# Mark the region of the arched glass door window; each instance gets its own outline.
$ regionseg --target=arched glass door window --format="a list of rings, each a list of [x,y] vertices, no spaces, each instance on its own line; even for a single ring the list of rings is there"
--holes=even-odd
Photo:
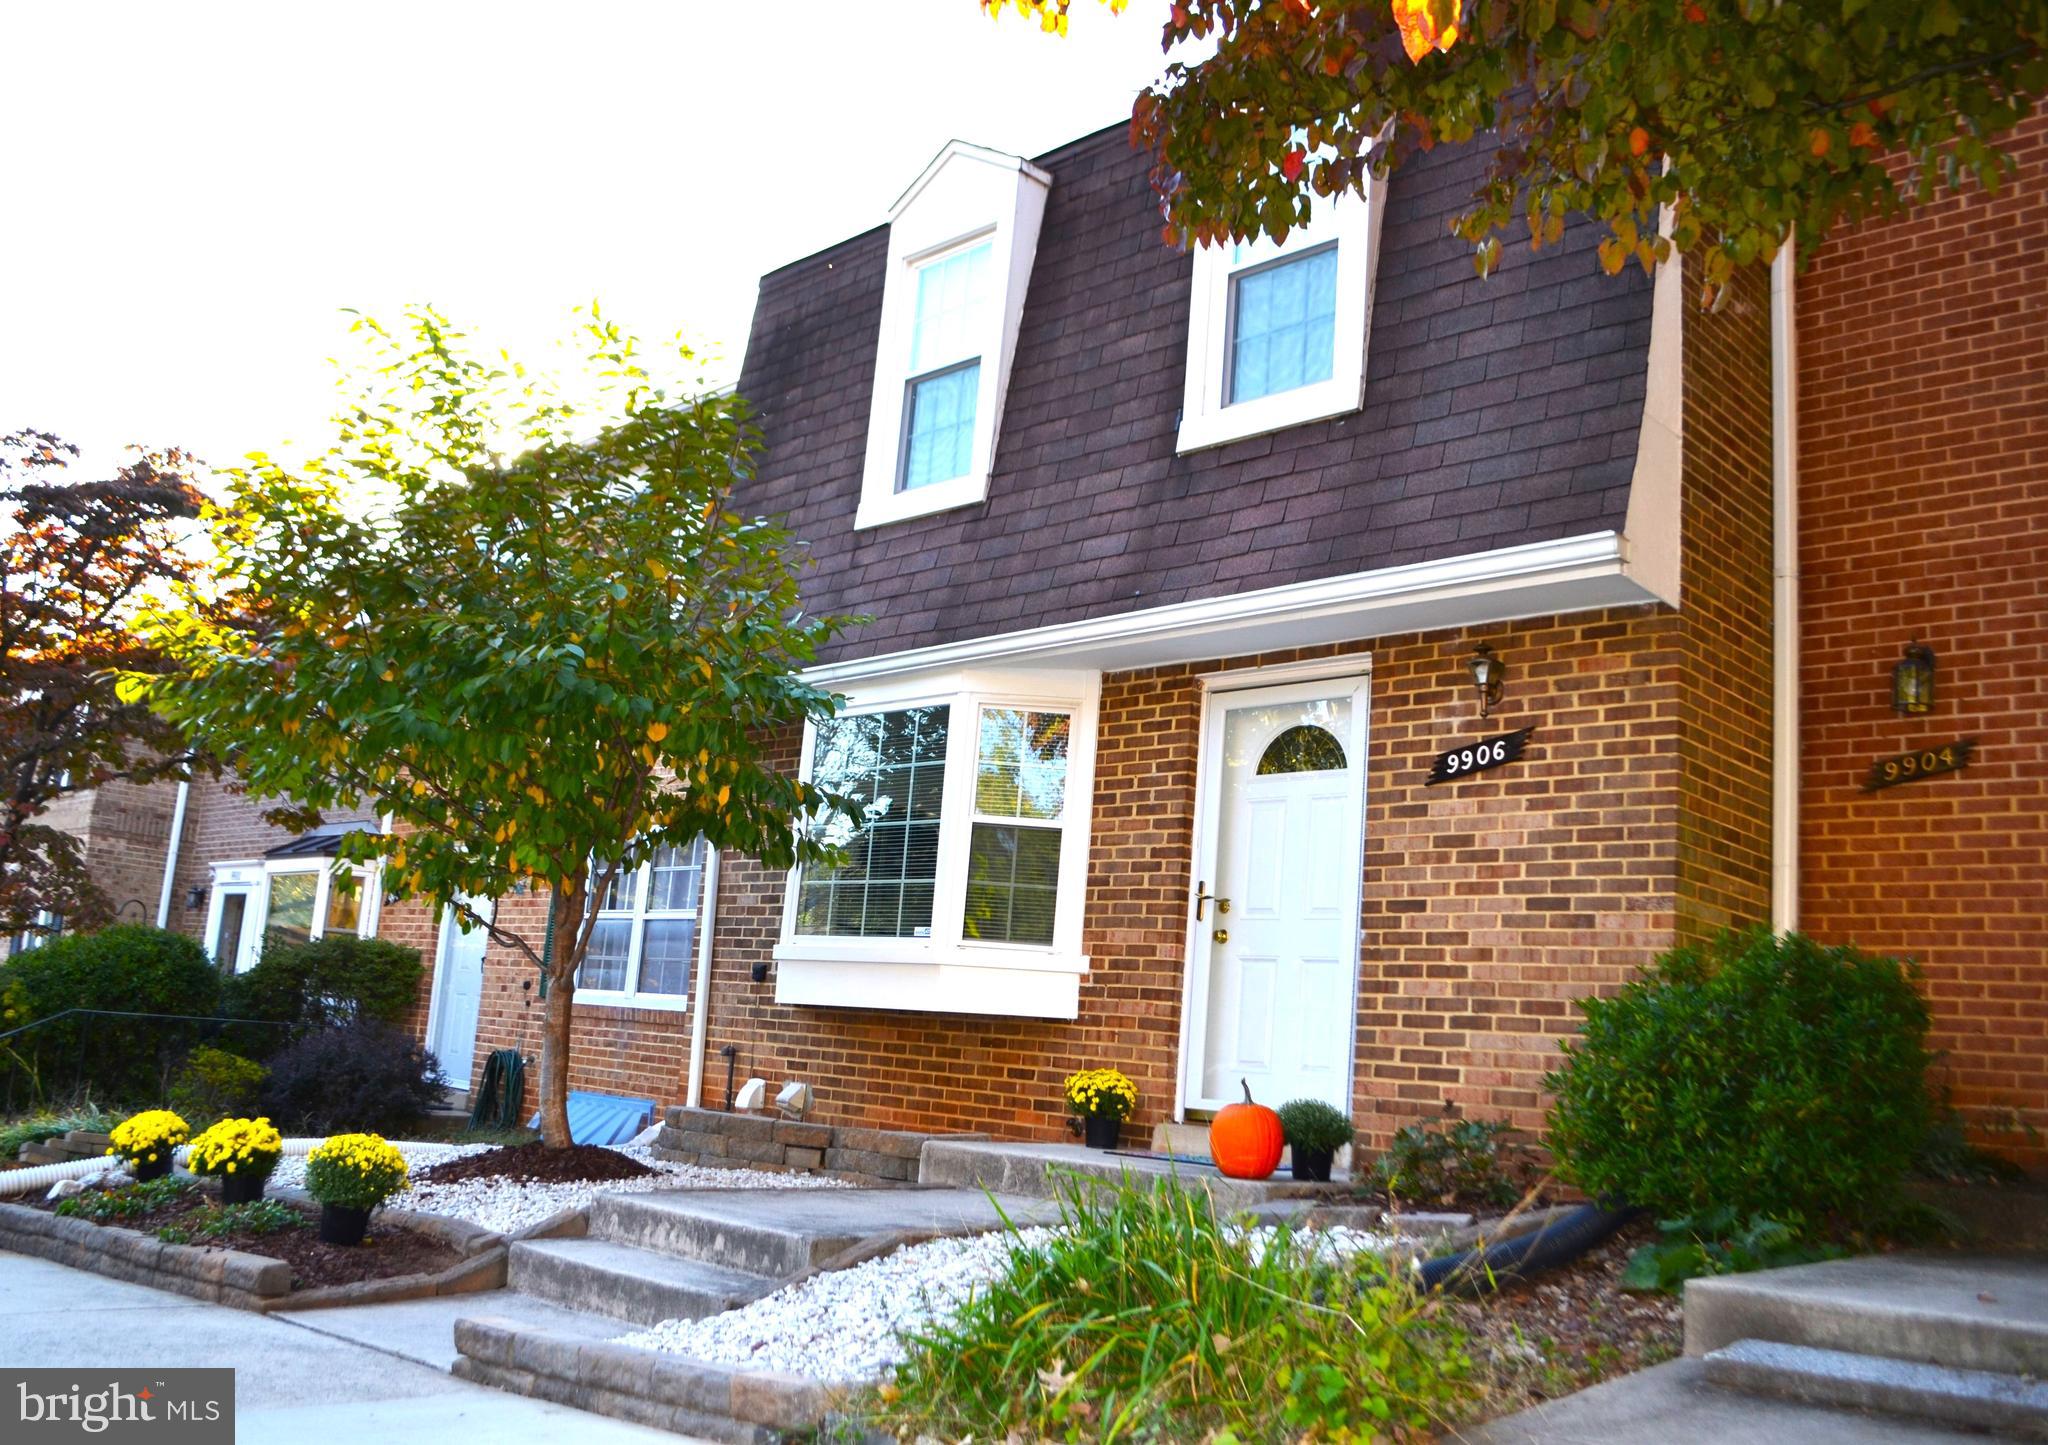
[[[1311,724],[1302,724],[1285,729],[1270,742],[1261,756],[1256,771],[1259,776],[1304,772],[1343,771],[1347,765],[1344,749],[1336,737],[1325,728]]]

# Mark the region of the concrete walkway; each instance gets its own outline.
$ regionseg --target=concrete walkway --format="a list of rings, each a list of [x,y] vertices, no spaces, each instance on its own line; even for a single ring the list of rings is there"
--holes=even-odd
[[[218,1306],[12,1254],[0,1253],[0,1366],[234,1366],[236,1373],[237,1440],[242,1445],[371,1440],[387,1445],[489,1439],[493,1445],[532,1445],[573,1439],[580,1445],[677,1445],[681,1437],[458,1381],[448,1374],[371,1347],[256,1314]]]

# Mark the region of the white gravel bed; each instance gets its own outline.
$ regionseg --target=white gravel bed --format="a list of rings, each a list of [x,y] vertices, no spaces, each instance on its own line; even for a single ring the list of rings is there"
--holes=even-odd
[[[846,1188],[842,1181],[809,1175],[744,1169],[708,1168],[656,1159],[645,1145],[610,1146],[658,1172],[644,1177],[619,1181],[543,1183],[496,1179],[413,1185],[387,1201],[391,1207],[459,1218],[504,1234],[538,1223],[564,1211],[587,1206],[598,1192],[639,1193],[668,1189]],[[412,1176],[445,1161],[486,1152],[494,1145],[392,1141],[404,1156]],[[306,1160],[288,1157],[280,1160],[270,1180],[280,1186],[303,1187]]]
[[[621,1344],[684,1355],[713,1364],[770,1370],[833,1383],[874,1381],[907,1356],[899,1335],[952,1315],[971,1293],[1002,1274],[1014,1243],[1035,1248],[1053,1238],[1052,1228],[1038,1228],[928,1241],[848,1269],[819,1275],[742,1307],[696,1321],[671,1320],[619,1338]],[[1381,1253],[1407,1241],[1396,1235],[1334,1227],[1293,1236],[1298,1245],[1337,1262],[1366,1252]],[[1269,1227],[1250,1231],[1250,1246],[1255,1253],[1267,1247],[1278,1232]]]
[[[906,1357],[898,1334],[950,1314],[974,1291],[1002,1274],[1014,1243],[1035,1247],[1052,1238],[1049,1228],[1029,1228],[1014,1235],[1003,1232],[934,1240],[843,1270],[821,1274],[745,1306],[697,1321],[672,1320],[620,1338],[620,1343],[688,1356],[711,1363],[776,1371],[829,1382],[862,1382],[875,1379]]]

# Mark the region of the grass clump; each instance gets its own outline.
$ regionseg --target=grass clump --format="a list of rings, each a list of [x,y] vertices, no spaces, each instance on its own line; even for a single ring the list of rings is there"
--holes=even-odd
[[[108,1133],[123,1115],[115,1114],[88,1105],[67,1113],[38,1113],[0,1126],[0,1159],[15,1159],[24,1145],[61,1137],[72,1131]]]
[[[1060,1186],[1060,1225],[1049,1243],[1016,1249],[1007,1272],[946,1321],[905,1337],[910,1356],[880,1393],[880,1422],[908,1435],[1101,1441],[1202,1440],[1254,1442],[1367,1440],[1420,1432],[1462,1413],[1472,1390],[1463,1333],[1394,1266],[1366,1254],[1341,1263],[1289,1245],[1288,1236],[1252,1234],[1215,1219],[1204,1194],[1177,1186],[1116,1190],[1072,1180]]]

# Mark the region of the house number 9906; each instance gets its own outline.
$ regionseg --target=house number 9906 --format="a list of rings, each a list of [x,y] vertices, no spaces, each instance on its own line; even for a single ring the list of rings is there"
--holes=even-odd
[[[1426,783],[1432,784],[1455,780],[1517,760],[1522,754],[1533,728],[1525,728],[1445,751],[1435,758]]]

